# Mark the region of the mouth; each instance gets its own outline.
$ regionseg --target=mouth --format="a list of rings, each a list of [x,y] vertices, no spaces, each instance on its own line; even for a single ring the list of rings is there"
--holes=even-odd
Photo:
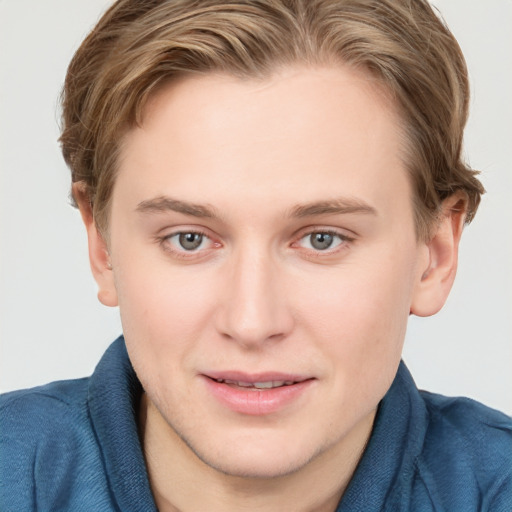
[[[284,411],[292,409],[303,403],[316,380],[315,378],[280,374],[271,374],[249,375],[236,372],[211,375],[203,375],[207,390],[219,405],[237,413],[254,416],[261,416]]]

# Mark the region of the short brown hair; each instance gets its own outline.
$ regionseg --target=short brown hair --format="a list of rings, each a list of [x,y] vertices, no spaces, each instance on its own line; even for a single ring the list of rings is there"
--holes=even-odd
[[[465,61],[456,40],[426,0],[118,0],[105,14],[77,51],[69,67],[63,92],[63,128],[61,139],[63,155],[72,172],[72,182],[82,182],[99,229],[107,231],[110,199],[115,181],[120,140],[129,129],[141,123],[144,106],[149,96],[164,83],[188,73],[223,72],[242,77],[264,77],[279,67],[297,63],[318,65],[343,63],[365,69],[379,80],[393,97],[402,117],[407,141],[405,162],[413,182],[416,229],[419,238],[426,238],[438,215],[442,201],[457,191],[463,191],[467,199],[467,222],[473,218],[484,190],[476,175],[462,160],[463,132],[468,113],[469,91]]]

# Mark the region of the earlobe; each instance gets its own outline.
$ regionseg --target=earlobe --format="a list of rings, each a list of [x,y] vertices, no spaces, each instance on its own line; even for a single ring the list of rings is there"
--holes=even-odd
[[[441,216],[431,240],[425,243],[428,253],[428,264],[419,271],[419,277],[414,290],[411,306],[411,313],[420,316],[431,316],[438,312],[443,306],[452,287],[456,274],[458,259],[458,249],[465,219],[467,199],[462,192],[457,192],[443,202]]]
[[[87,233],[90,265],[93,276],[98,286],[98,299],[103,305],[114,307],[118,305],[117,294],[109,251],[103,236],[97,226],[93,215],[92,206],[86,193],[84,184],[80,182],[73,184],[73,195],[78,205]]]

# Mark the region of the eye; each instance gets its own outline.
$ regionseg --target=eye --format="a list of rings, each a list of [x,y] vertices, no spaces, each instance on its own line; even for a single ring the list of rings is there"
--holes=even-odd
[[[337,233],[325,231],[319,231],[317,232],[312,232],[303,237],[299,241],[299,245],[307,249],[311,249],[317,251],[326,251],[330,249],[333,249],[349,239]]]
[[[209,247],[211,244],[211,240],[206,235],[196,232],[179,232],[165,238],[165,241],[171,244],[174,250],[192,252]]]

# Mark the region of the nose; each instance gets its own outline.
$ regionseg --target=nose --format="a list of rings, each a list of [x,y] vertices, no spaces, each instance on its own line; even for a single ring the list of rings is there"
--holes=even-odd
[[[255,349],[270,341],[275,341],[285,338],[291,331],[293,327],[293,316],[289,306],[289,297],[277,264],[273,260],[271,256],[263,251],[259,251],[250,248],[238,252],[226,263],[228,267],[227,273],[229,277],[225,281],[225,287],[219,295],[217,322],[217,329],[224,336],[238,343],[246,349]]]

